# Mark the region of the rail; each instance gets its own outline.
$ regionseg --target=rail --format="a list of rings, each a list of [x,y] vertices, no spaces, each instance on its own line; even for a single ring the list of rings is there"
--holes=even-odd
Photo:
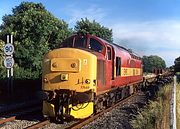
[[[49,120],[46,120],[42,121],[38,123],[25,128],[26,129],[36,129],[44,126],[50,124],[50,121]]]
[[[8,111],[11,113],[4,112],[6,113],[2,113],[4,114],[0,116],[3,117],[5,118],[0,119],[0,125],[2,125],[8,122],[11,122],[17,120],[23,116],[25,116],[29,114],[32,114],[32,112],[35,112],[40,110],[42,108],[38,107],[34,107],[34,105],[29,107],[28,107],[24,109],[20,108],[21,109],[15,109],[17,110],[13,109],[12,111]]]
[[[2,119],[0,119],[0,124],[5,124],[3,123],[14,121],[16,118],[16,116],[13,116],[8,118]]]
[[[91,122],[94,120],[95,120],[99,117],[103,115],[105,113],[110,111],[116,107],[121,105],[131,98],[132,98],[138,93],[134,94],[126,98],[121,101],[120,101],[111,107],[110,107],[95,115],[88,118],[82,120],[77,123],[74,124],[69,127],[65,128],[68,129],[78,129]]]

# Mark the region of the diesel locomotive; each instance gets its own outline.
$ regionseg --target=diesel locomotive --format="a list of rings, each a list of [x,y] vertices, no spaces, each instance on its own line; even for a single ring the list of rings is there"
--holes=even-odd
[[[44,56],[43,63],[42,88],[47,97],[43,104],[43,112],[44,116],[57,118],[55,120],[63,120],[70,117],[81,119],[88,117],[97,112],[115,103],[115,102],[124,98],[130,94],[133,94],[138,87],[139,83],[143,81],[142,68],[143,66],[141,58],[135,53],[133,51],[113,43],[110,43],[98,37],[88,34],[85,35],[81,34],[75,34],[70,37],[66,39],[61,43],[60,48],[53,50],[49,52]]]

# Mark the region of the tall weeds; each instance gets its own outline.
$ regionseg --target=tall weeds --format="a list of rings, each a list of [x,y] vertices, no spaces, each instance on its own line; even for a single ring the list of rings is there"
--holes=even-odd
[[[170,96],[170,92],[171,90],[170,85],[167,85],[161,88],[160,89],[157,94],[157,99],[156,97],[155,101],[149,101],[148,105],[147,105],[141,110],[138,113],[131,121],[131,124],[134,129],[162,129],[160,128],[164,127],[164,115],[166,112],[166,111],[170,109],[170,101],[169,103]]]
[[[180,129],[180,82],[178,85],[177,83],[176,90],[176,111],[177,125],[177,129]]]

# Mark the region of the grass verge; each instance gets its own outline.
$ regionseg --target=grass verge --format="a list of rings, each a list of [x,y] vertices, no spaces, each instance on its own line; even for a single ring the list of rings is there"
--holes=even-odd
[[[158,91],[156,100],[152,101],[149,101],[148,105],[147,105],[141,110],[138,113],[131,121],[131,124],[134,129],[169,129],[170,122],[169,118],[170,114],[170,103],[172,87],[172,84],[162,87],[159,91]]]
[[[180,129],[180,82],[178,85],[177,83],[176,90],[176,111],[177,125],[177,129]]]

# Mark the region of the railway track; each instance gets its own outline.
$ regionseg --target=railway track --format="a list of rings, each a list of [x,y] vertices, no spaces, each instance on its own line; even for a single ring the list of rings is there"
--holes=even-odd
[[[32,125],[28,127],[25,128],[27,129],[36,129],[44,126],[50,124],[50,121],[49,120],[46,120],[39,122],[36,124]]]
[[[41,113],[42,107],[38,104],[34,104],[36,105],[32,105],[28,107],[27,106],[16,109],[10,110],[9,111],[2,113],[1,112],[0,127],[3,127],[9,124],[12,124],[9,122],[15,123],[16,119],[18,122],[18,120],[29,119],[27,118],[33,114],[41,116],[40,115],[40,111]]]
[[[45,120],[41,121],[35,124],[31,125],[27,127],[24,128],[26,129],[36,129],[44,126],[50,123],[50,121],[48,120]],[[0,120],[0,125],[5,124],[5,123],[15,121],[17,117],[16,116],[12,116],[12,117],[1,119]]]
[[[95,120],[107,112],[108,112],[115,108],[115,107],[125,105],[123,104],[128,102],[128,100],[129,100],[138,94],[139,93],[136,93],[132,95],[122,100],[121,100],[116,104],[115,104],[111,107],[110,107],[103,111],[95,115],[85,119],[74,122],[76,123],[70,124],[68,125],[63,127],[63,128],[70,129],[72,129],[70,128],[75,129],[80,128],[86,125]],[[39,120],[41,121],[36,121],[35,123],[24,126],[23,127],[23,128],[32,129],[44,127],[44,128],[48,127],[46,128],[50,127],[45,125],[49,125],[51,122],[48,120]],[[11,122],[19,119],[17,118],[20,116],[15,116],[17,115],[13,116],[3,119],[0,119],[0,127],[4,127],[2,126],[7,124],[5,123]],[[25,114],[29,112],[33,112],[31,111],[24,111],[24,115]],[[29,108],[32,109],[32,107]]]
[[[129,99],[134,97],[137,94],[134,94],[124,99],[111,107],[110,107],[103,111],[95,115],[85,119],[79,121],[74,124],[71,125],[67,127],[65,127],[63,128],[70,129],[77,129],[82,127],[87,124],[88,124],[94,120],[95,120],[99,117],[103,115],[105,113],[110,111],[114,108],[118,106],[120,106],[124,103],[128,101]],[[51,123],[50,122],[49,120],[43,120],[39,122],[38,122],[35,124],[33,124],[29,126],[23,127],[26,129],[35,129],[43,127]],[[11,122],[17,120],[18,116],[14,116],[10,117],[3,119],[0,120],[0,125],[4,124],[8,122]]]
[[[94,120],[95,120],[99,117],[103,115],[103,114],[108,112],[115,108],[115,107],[120,106],[124,103],[128,101],[130,99],[137,95],[137,94],[138,93],[134,94],[120,101],[114,105],[108,108],[97,114],[95,114],[95,115],[79,121],[79,122],[76,123],[66,128],[67,129],[77,129],[82,127],[87,124],[88,124]]]
[[[0,125],[6,123],[6,122],[10,122],[16,120],[16,116],[12,116],[12,117],[1,119],[0,120]]]

